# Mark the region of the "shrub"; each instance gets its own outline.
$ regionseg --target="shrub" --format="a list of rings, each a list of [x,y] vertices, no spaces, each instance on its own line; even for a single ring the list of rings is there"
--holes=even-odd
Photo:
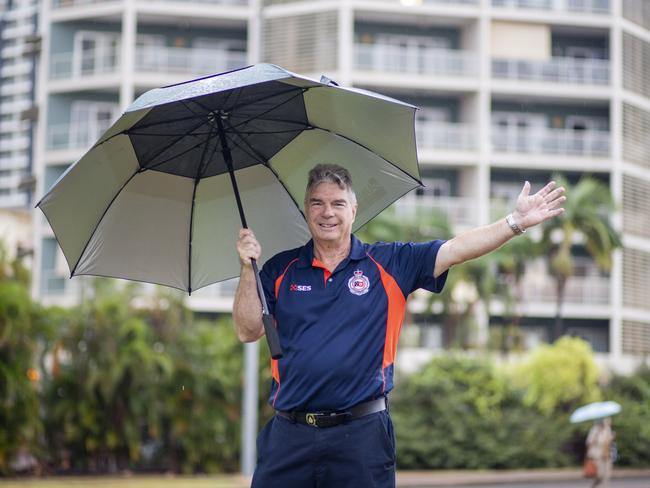
[[[401,469],[473,469],[533,467],[566,465],[573,460],[564,449],[571,430],[566,428],[566,419],[554,419],[542,416],[534,409],[522,404],[521,394],[509,385],[506,378],[498,373],[487,361],[451,356],[443,356],[435,359],[419,372],[403,379],[394,396],[391,407],[397,435],[398,462]]]
[[[612,426],[616,433],[616,441],[619,454],[618,465],[625,466],[646,467],[650,466],[650,459],[648,455],[650,448],[650,368],[644,367],[631,376],[618,376],[614,377],[604,392],[605,398],[617,401],[622,405],[622,412],[613,418]]]
[[[543,345],[534,350],[528,359],[520,366],[513,369],[512,376],[515,384],[525,391],[523,400],[525,405],[537,409],[547,417],[555,413],[568,414],[578,406],[601,399],[598,383],[598,371],[591,348],[587,342],[579,338],[563,337],[551,345]]]

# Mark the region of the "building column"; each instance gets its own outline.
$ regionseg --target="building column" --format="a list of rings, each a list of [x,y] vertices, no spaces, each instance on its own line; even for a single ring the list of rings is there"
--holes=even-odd
[[[612,25],[610,32],[610,67],[611,71],[610,128],[611,157],[612,165],[610,181],[610,188],[615,202],[622,202],[623,196],[622,160],[623,112],[622,89],[623,65],[622,61],[623,49],[621,20],[622,12],[621,0],[611,0]],[[622,271],[623,251],[619,249],[614,252],[610,281],[610,304],[611,310],[609,332],[609,340],[610,358],[613,364],[619,363],[622,352],[622,309],[623,305],[622,296],[623,280]],[[622,211],[618,211],[613,215],[612,222],[615,229],[621,233],[623,229],[622,220]]]
[[[124,8],[122,16],[122,30],[120,52],[120,59],[121,77],[119,101],[121,111],[123,111],[131,104],[134,99],[134,82],[135,54],[137,30],[137,20],[134,0],[124,0]]]
[[[354,50],[354,12],[351,0],[341,0],[338,15],[338,61],[337,59],[338,68],[337,83],[343,86],[351,86]]]

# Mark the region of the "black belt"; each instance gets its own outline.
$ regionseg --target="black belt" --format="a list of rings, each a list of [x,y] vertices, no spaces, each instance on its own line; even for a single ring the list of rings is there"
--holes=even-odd
[[[306,412],[292,412],[276,411],[277,415],[288,419],[294,422],[321,428],[336,426],[353,419],[358,418],[382,411],[387,409],[387,397],[383,397],[358,404],[345,411]]]

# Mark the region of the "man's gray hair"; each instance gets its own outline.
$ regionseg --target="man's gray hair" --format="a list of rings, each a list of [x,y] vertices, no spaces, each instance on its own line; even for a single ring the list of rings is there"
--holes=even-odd
[[[307,199],[312,189],[322,183],[333,183],[343,190],[347,190],[350,195],[351,200],[353,204],[356,204],[356,195],[353,189],[351,176],[347,169],[341,166],[334,164],[319,164],[310,170],[308,177],[308,181],[304,199]]]

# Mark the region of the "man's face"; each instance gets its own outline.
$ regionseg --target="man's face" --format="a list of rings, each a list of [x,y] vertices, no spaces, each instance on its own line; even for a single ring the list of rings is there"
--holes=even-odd
[[[351,194],[334,183],[324,182],[312,188],[305,203],[305,214],[309,229],[315,242],[332,244],[337,242],[343,245],[349,241],[351,233],[352,225],[355,219],[357,207],[351,198]]]

